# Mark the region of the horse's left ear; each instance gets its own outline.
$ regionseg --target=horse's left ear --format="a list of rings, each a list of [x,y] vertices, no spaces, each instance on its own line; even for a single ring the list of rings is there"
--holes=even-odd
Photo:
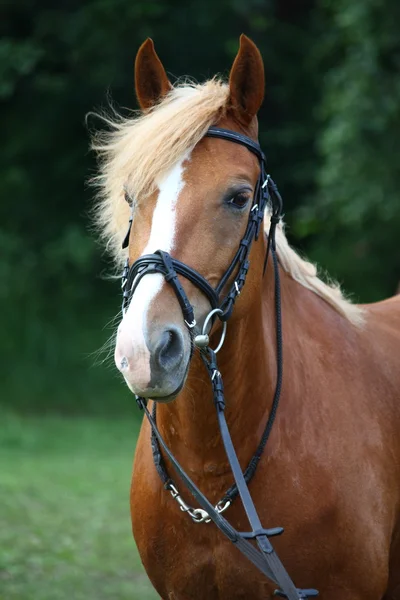
[[[142,111],[148,109],[155,105],[158,101],[170,91],[172,87],[164,68],[155,50],[153,40],[149,37],[140,47],[137,54],[135,62],[135,86],[137,98]]]
[[[265,81],[263,60],[257,46],[246,36],[243,33],[240,37],[240,47],[232,67],[229,78],[230,98],[230,106],[238,120],[245,125],[248,125],[257,113],[264,99],[264,91]]]

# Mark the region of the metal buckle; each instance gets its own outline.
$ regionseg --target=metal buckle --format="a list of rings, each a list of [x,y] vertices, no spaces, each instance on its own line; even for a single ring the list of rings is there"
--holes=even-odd
[[[215,506],[216,511],[221,514],[227,510],[231,504],[231,501],[229,500],[225,500],[227,501],[220,500]]]
[[[213,380],[217,377],[221,377],[221,372],[216,369],[215,368],[211,377],[211,381],[215,381]]]
[[[201,335],[197,335],[194,339],[194,343],[198,348],[203,349],[208,346],[209,337],[206,332],[209,322],[213,315],[218,314],[223,314],[222,310],[218,308],[215,308],[207,315],[203,324],[202,331]],[[221,337],[219,343],[214,351],[215,355],[219,352],[222,347],[225,340],[227,327],[227,321],[223,321],[223,327]]]
[[[192,319],[194,320],[190,323],[186,320],[184,320],[185,323],[189,329],[191,329],[195,327],[197,323],[195,319]]]
[[[189,513],[194,522],[199,523],[203,523],[201,522],[207,523],[211,522],[211,518],[210,520],[208,513],[205,510],[200,508],[195,508],[197,509],[191,509],[193,510]]]
[[[261,187],[263,189],[267,186],[271,177],[268,173],[267,176],[264,182]]]
[[[173,499],[177,502],[179,506],[181,511],[187,513],[192,519],[196,523],[210,523],[211,519],[208,513],[204,509],[198,508],[194,508],[190,506],[184,501],[180,495],[178,490],[174,484],[170,481],[166,483],[165,487],[170,493]],[[220,514],[226,510],[230,506],[231,502],[230,500],[225,501],[221,500],[214,507],[216,511]]]

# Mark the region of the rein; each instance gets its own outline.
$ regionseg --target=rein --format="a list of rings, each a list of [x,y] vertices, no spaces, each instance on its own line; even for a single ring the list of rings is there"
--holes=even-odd
[[[273,426],[281,395],[283,367],[280,282],[278,261],[275,243],[275,230],[282,216],[282,199],[274,182],[265,170],[266,158],[259,145],[248,137],[232,131],[211,126],[205,136],[227,140],[244,146],[259,159],[260,171],[246,229],[235,255],[215,290],[202,275],[187,265],[173,258],[166,252],[158,250],[153,254],[142,256],[129,267],[129,258],[125,264],[122,276],[123,301],[122,308],[124,314],[140,281],[147,274],[160,273],[172,287],[181,307],[185,323],[196,346],[200,349],[200,354],[209,376],[222,440],[235,482],[218,503],[213,506],[184,471],[167,446],[158,429],[156,418],[156,401],[150,414],[145,397],[136,397],[137,405],[144,411],[152,429],[151,444],[155,467],[165,487],[177,502],[183,512],[187,512],[195,523],[207,523],[213,521],[221,532],[266,576],[281,588],[273,594],[291,600],[298,600],[318,596],[317,590],[296,588],[276,553],[269,538],[283,533],[283,527],[263,529],[247,485],[254,475]],[[264,432],[254,455],[243,473],[234,448],[224,413],[225,403],[222,376],[218,369],[216,355],[224,341],[227,322],[232,313],[235,302],[245,283],[250,263],[248,258],[252,242],[258,239],[267,204],[272,210],[264,267],[265,272],[269,254],[272,255],[274,271],[277,354],[277,381],[272,406]],[[182,275],[196,286],[208,299],[212,309],[206,318],[200,335],[193,336],[193,329],[196,325],[193,308],[177,276]],[[251,532],[239,532],[221,515],[239,494],[251,528]],[[168,474],[161,451],[161,446],[176,472],[201,508],[192,508],[182,499],[175,484]],[[216,350],[209,348],[208,323],[217,316],[223,323],[222,338]],[[221,292],[236,270],[236,274],[227,294],[220,300]],[[131,215],[128,231],[123,243],[123,248],[128,247],[133,215]],[[256,540],[259,550],[252,544],[250,540]]]

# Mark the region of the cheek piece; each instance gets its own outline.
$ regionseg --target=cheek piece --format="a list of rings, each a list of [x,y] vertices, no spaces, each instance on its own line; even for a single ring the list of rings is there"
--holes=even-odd
[[[156,401],[151,412],[147,409],[147,399],[136,396],[137,404],[145,413],[151,427],[151,446],[156,469],[165,487],[180,506],[181,510],[189,515],[194,523],[214,523],[218,528],[265,576],[279,586],[273,595],[293,600],[299,600],[318,596],[318,590],[296,588],[268,538],[284,533],[282,527],[266,529],[262,526],[247,485],[254,475],[272,428],[278,407],[282,384],[282,340],[279,268],[275,244],[275,230],[282,216],[282,199],[274,182],[265,170],[266,158],[259,145],[249,138],[233,131],[212,127],[207,131],[206,136],[218,138],[242,145],[258,157],[260,171],[245,233],[234,257],[215,289],[200,273],[161,250],[142,256],[129,267],[129,259],[125,264],[122,276],[123,301],[122,310],[124,314],[140,281],[146,274],[157,273],[162,274],[174,291],[182,310],[184,320],[195,346],[197,346],[209,376],[222,440],[235,482],[215,506],[210,503],[183,469],[167,446],[158,429],[156,419]],[[250,264],[248,256],[253,241],[258,239],[267,205],[271,211],[271,221],[268,237],[263,273],[266,269],[268,257],[271,251],[274,266],[277,362],[276,388],[269,417],[263,434],[255,453],[243,473],[231,440],[224,412],[225,404],[222,376],[217,367],[216,354],[223,344],[227,321],[231,315],[236,301],[244,285]],[[208,299],[212,309],[206,318],[201,335],[194,336],[193,331],[196,324],[193,308],[177,275],[183,276],[194,284]],[[222,514],[239,494],[251,527],[251,532],[240,532],[233,528]],[[193,508],[183,500],[174,482],[168,474],[161,447],[179,477],[201,508]],[[217,316],[223,323],[222,339],[214,351],[208,346],[209,340],[207,329],[208,323]],[[133,216],[132,212],[127,233],[122,248],[128,247]],[[250,541],[256,540],[258,550]]]

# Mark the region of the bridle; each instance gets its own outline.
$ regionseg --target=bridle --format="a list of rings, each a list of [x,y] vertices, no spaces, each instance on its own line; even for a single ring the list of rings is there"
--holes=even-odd
[[[171,257],[168,253],[158,250],[154,254],[142,256],[129,268],[128,260],[125,265],[122,277],[123,297],[122,310],[125,311],[136,288],[143,276],[150,273],[161,273],[173,287],[178,300],[181,306],[186,325],[191,329],[196,325],[192,308],[182,287],[177,278],[178,273],[188,279],[206,295],[213,309],[219,308],[221,312],[218,317],[222,321],[227,321],[231,315],[235,301],[244,284],[249,266],[248,256],[252,242],[258,238],[266,207],[269,201],[272,205],[271,226],[271,234],[268,239],[274,240],[275,227],[280,221],[282,209],[282,199],[275,185],[270,176],[265,174],[265,168],[266,158],[259,145],[249,138],[233,131],[212,127],[207,131],[206,136],[228,140],[245,146],[259,159],[260,167],[260,172],[256,186],[246,230],[240,242],[238,249],[229,266],[215,289],[209,283],[201,274],[178,260]],[[220,295],[234,271],[238,267],[238,273],[228,293],[220,303]],[[128,245],[132,219],[131,215],[128,231],[123,243],[123,249]]]
[[[156,401],[150,414],[146,399],[137,396],[136,400],[140,409],[144,410],[151,427],[151,445],[155,466],[164,486],[178,503],[182,511],[188,513],[195,523],[214,522],[217,526],[259,570],[281,587],[273,594],[291,600],[305,599],[319,595],[317,590],[296,588],[274,550],[269,538],[283,533],[283,527],[263,529],[247,485],[254,475],[272,428],[278,407],[282,384],[282,336],[279,268],[275,243],[275,230],[282,216],[282,199],[272,178],[266,174],[266,158],[259,145],[248,137],[233,131],[214,127],[207,130],[206,136],[230,141],[244,146],[259,158],[260,170],[246,229],[235,256],[215,289],[200,273],[161,250],[140,257],[129,268],[129,258],[125,264],[122,276],[123,301],[122,308],[124,314],[140,281],[147,274],[157,273],[162,274],[174,291],[182,310],[184,321],[196,346],[200,349],[201,356],[210,378],[221,436],[234,478],[235,482],[220,501],[214,506],[209,502],[182,468],[167,446],[158,429],[156,418]],[[250,263],[248,258],[253,241],[258,239],[267,205],[271,210],[271,221],[263,272],[265,272],[269,255],[271,252],[274,268],[277,358],[277,381],[272,406],[264,432],[254,455],[243,473],[234,449],[224,413],[225,405],[223,382],[217,364],[216,355],[223,343],[227,322],[232,313],[235,302],[245,283]],[[206,318],[200,335],[194,336],[193,330],[196,325],[193,308],[177,275],[183,276],[196,286],[208,299],[212,309]],[[240,496],[252,530],[248,532],[237,532],[222,515],[238,495]],[[179,476],[201,507],[192,509],[181,497],[176,485],[168,475],[162,453],[162,448]],[[218,347],[214,350],[209,347],[208,324],[217,317],[223,322],[223,333]],[[133,216],[132,212],[127,233],[122,248],[128,247]],[[228,291],[221,300],[221,295],[230,278],[234,278]],[[249,541],[256,540],[259,550]]]

